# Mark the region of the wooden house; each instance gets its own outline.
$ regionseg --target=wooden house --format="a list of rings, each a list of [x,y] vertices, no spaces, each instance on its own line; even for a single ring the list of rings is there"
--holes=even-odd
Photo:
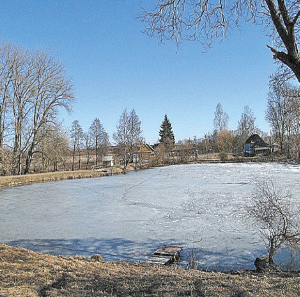
[[[153,158],[154,154],[154,150],[153,147],[148,144],[142,144],[138,149],[133,155],[133,162],[136,163],[140,161],[141,162],[150,162],[152,156]]]
[[[244,156],[249,157],[261,154],[264,155],[269,155],[271,151],[271,149],[269,145],[257,134],[253,134],[245,141],[243,152]]]

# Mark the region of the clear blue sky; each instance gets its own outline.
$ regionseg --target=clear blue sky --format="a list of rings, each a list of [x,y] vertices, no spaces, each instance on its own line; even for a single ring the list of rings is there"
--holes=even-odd
[[[176,140],[195,137],[200,138],[206,133],[213,131],[213,122],[216,106],[220,102],[229,116],[229,129],[235,129],[245,105],[249,105],[255,115],[257,127],[269,132],[269,127],[265,120],[265,115],[269,76],[276,70],[270,50],[265,46],[269,41],[260,27],[249,24],[243,25],[239,30],[235,30],[226,40],[214,42],[213,48],[203,55],[200,43],[194,42],[185,42],[178,48],[171,42],[161,44],[142,33],[144,24],[135,18],[141,12],[140,4],[154,7],[157,0],[14,0],[7,1],[1,0],[0,33],[2,42],[8,41],[28,49],[40,49],[49,51],[55,55],[56,59],[65,65],[68,77],[73,81],[76,99],[71,116],[62,113],[65,127],[69,128],[76,118],[86,131],[94,119],[98,117],[109,134],[111,139],[123,109],[135,109],[142,123],[143,134],[147,142],[154,143],[158,138],[158,132],[165,113],[171,121]]]

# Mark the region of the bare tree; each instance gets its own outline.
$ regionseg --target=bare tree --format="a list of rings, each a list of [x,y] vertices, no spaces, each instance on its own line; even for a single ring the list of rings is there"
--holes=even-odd
[[[292,129],[292,136],[291,147],[292,153],[295,159],[298,159],[298,163],[300,160],[300,101],[299,97],[292,96],[290,101],[292,112],[293,110],[293,115],[291,120],[292,124],[291,123]]]
[[[14,135],[13,146],[12,169],[12,174],[21,174],[21,162],[27,147],[26,146],[26,131],[25,126],[28,122],[32,108],[31,100],[32,98],[32,87],[34,84],[34,73],[32,60],[30,60],[28,52],[24,52],[19,48],[12,48],[8,53],[6,58],[7,58],[9,64],[9,68],[11,72],[8,89],[6,95],[9,101],[10,106],[13,119],[13,131]]]
[[[178,44],[182,39],[195,40],[200,41],[206,49],[210,46],[214,38],[226,37],[230,30],[237,27],[241,21],[247,21],[264,26],[267,30],[269,35],[273,37],[273,41],[272,46],[268,45],[273,54],[275,59],[279,61],[290,69],[300,82],[300,60],[298,48],[299,40],[299,31],[300,3],[295,0],[264,0],[260,1],[252,0],[215,1],[209,0],[198,0],[194,1],[184,0],[158,0],[155,9],[143,9],[142,13],[140,17],[146,24],[145,32],[151,36],[158,37],[159,41],[169,40],[173,40]]]
[[[81,125],[80,125],[78,120],[74,120],[76,121],[73,121],[72,126],[70,131],[71,141],[73,149],[72,156],[72,171],[76,170],[75,169],[75,155],[77,151],[78,153],[79,160],[79,164],[78,166],[80,170],[80,160],[81,162],[80,152],[83,136],[83,131]]]
[[[38,137],[40,129],[45,125],[50,127],[56,124],[56,117],[59,108],[63,108],[69,112],[71,109],[70,105],[73,99],[72,86],[69,80],[65,79],[65,71],[63,66],[46,53],[35,52],[32,57],[32,61],[34,74],[34,80],[33,89],[30,90],[31,94],[31,116],[28,122],[29,122],[27,134],[27,138],[28,148],[26,161],[25,174],[28,173],[36,145],[39,141]]]
[[[43,171],[49,170],[51,163],[53,166],[53,171],[57,171],[59,163],[63,164],[62,165],[63,169],[65,169],[66,161],[68,155],[69,157],[69,143],[67,133],[61,126],[62,125],[57,124],[56,126],[51,125],[51,127],[43,127],[39,132],[38,137],[40,140],[36,147],[35,151],[35,155],[40,155],[42,156],[41,160],[42,166],[41,170]],[[34,160],[38,159],[36,156]]]
[[[9,124],[7,121],[7,114],[9,113],[8,109],[9,105],[9,93],[11,85],[12,73],[11,45],[7,44],[0,47],[0,149],[3,149],[4,139],[6,133],[8,129]]]
[[[215,131],[219,132],[225,129],[227,129],[228,125],[228,121],[229,117],[227,113],[223,111],[222,105],[219,102],[218,104],[215,112],[214,123]]]
[[[119,152],[119,153],[122,157],[124,168],[125,170],[129,161],[128,142],[128,132],[129,134],[128,127],[128,114],[126,109],[125,109],[120,117],[119,122],[117,126],[117,131],[113,134],[113,138],[117,145]]]
[[[109,137],[104,128],[102,124],[98,118],[95,118],[89,129],[89,132],[91,136],[91,143],[94,147],[95,148],[96,162],[96,167],[98,164],[99,155],[101,155],[105,153],[109,144]]]
[[[288,244],[290,245],[299,243],[299,229],[296,210],[293,204],[292,206],[291,193],[283,193],[277,189],[272,181],[265,181],[257,183],[255,191],[252,193],[251,202],[247,209],[250,216],[254,219],[258,226],[260,234],[264,241],[269,255],[269,264],[274,266],[274,257],[277,251],[281,248],[283,244]]]
[[[266,119],[269,123],[272,129],[276,139],[279,143],[280,149],[283,153],[286,128],[287,117],[288,109],[288,104],[287,99],[284,95],[284,91],[281,85],[273,82],[271,86],[271,89],[268,95],[267,107],[266,114]]]
[[[70,111],[70,106],[73,99],[72,86],[70,82],[66,77],[64,67],[59,63],[55,61],[53,57],[46,53],[26,51],[20,47],[15,46],[8,44],[1,45],[0,46],[0,144],[1,149],[4,142],[4,137],[10,134],[12,139],[8,139],[7,143],[12,147],[12,161],[11,172],[14,174],[21,174],[23,170],[22,160],[26,159],[25,173],[29,172],[30,166],[35,149],[41,140],[40,136],[45,134],[39,132],[46,127],[52,129],[57,124],[56,117],[60,107]]]
[[[291,139],[295,137],[299,132],[297,128],[299,120],[299,99],[300,93],[299,88],[294,87],[286,82],[281,82],[278,77],[273,77],[270,87],[270,91],[268,97],[267,107],[266,114],[266,119],[269,123],[272,129],[275,136],[276,141],[279,143],[281,152],[286,152],[289,158],[290,156]]]
[[[91,143],[91,137],[90,133],[83,133],[84,147],[85,147],[86,155],[86,168],[87,170],[89,165],[90,159]]]
[[[59,162],[62,164],[64,171],[66,168],[66,163],[67,159],[69,156],[69,140],[67,136],[67,132],[61,129],[61,127],[57,127],[57,129],[53,130],[52,134],[51,135],[51,145],[47,147],[51,160],[53,164],[53,170],[56,171],[58,170],[58,164]]]
[[[113,138],[117,145],[124,164],[124,168],[125,170],[130,160],[132,160],[134,151],[138,145],[142,143],[142,139],[141,135],[142,133],[141,126],[141,122],[134,109],[128,115],[126,108],[119,119],[119,123],[117,127],[117,132],[113,134]]]
[[[130,112],[129,117],[128,125],[129,131],[129,138],[128,136],[129,144],[129,152],[131,160],[133,156],[137,149],[137,146],[142,144],[143,140],[142,135],[141,122],[139,119],[139,118],[134,109]]]
[[[240,121],[238,123],[238,133],[246,138],[248,137],[255,132],[255,118],[253,113],[249,106],[245,106],[244,109],[243,113],[242,113]]]

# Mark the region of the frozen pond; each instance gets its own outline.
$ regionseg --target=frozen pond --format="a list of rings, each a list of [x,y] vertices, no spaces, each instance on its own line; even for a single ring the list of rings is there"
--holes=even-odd
[[[248,202],[256,180],[267,178],[272,178],[280,187],[291,191],[296,204],[298,205],[300,172],[300,166],[273,164],[202,164],[170,166],[129,173],[130,174],[92,179],[73,180],[24,186],[0,190],[0,242],[53,254],[90,256],[96,253],[101,254],[105,260],[145,261],[157,247],[166,244],[182,245],[187,254],[194,247],[201,268],[219,269],[254,268],[253,263],[256,257],[266,253],[264,245],[250,219],[246,217],[245,206]]]

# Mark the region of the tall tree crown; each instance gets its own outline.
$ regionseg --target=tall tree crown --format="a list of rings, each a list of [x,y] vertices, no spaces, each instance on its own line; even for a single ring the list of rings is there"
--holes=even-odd
[[[90,141],[95,150],[96,160],[96,165],[98,165],[98,159],[99,155],[106,153],[107,146],[109,145],[109,137],[103,126],[101,122],[98,118],[95,118],[90,127],[89,130]]]
[[[120,117],[119,122],[117,126],[117,131],[113,134],[113,138],[116,143],[121,155],[122,155],[124,164],[124,168],[126,168],[127,164],[133,157],[134,152],[136,151],[136,147],[142,143],[142,135],[141,122],[139,118],[134,109],[128,114],[127,109],[125,109]]]
[[[77,148],[80,146],[83,136],[83,130],[78,120],[76,120],[72,122],[72,126],[70,130],[70,134],[72,143],[73,146]]]
[[[223,111],[222,105],[219,102],[216,108],[214,122],[215,131],[219,132],[225,129],[227,129],[228,121],[229,117],[227,113]]]
[[[175,143],[175,139],[171,123],[168,118],[166,114],[165,115],[164,119],[160,127],[159,135],[160,137],[159,142],[163,144],[168,146],[170,145],[174,145]]]
[[[255,132],[255,122],[256,118],[255,118],[253,113],[249,106],[245,106],[244,108],[244,112],[242,113],[240,121],[238,123],[238,128],[239,134],[245,136],[249,136]]]

